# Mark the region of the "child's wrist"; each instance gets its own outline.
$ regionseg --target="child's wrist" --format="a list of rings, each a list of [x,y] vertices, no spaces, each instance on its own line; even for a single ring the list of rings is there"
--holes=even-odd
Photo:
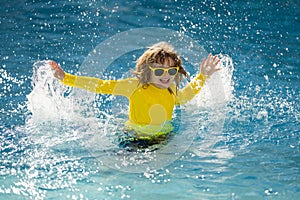
[[[202,72],[200,72],[198,76],[200,79],[205,80],[209,78],[210,78],[210,76],[206,74],[205,74]]]

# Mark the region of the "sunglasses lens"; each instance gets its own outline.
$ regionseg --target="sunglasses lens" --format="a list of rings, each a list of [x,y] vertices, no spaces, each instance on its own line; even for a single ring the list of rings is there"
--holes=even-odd
[[[154,73],[156,77],[157,76],[162,76],[164,74],[164,70],[162,69],[155,69]]]
[[[176,75],[177,73],[177,69],[173,68],[174,69],[169,69],[168,72],[169,75],[172,76]]]

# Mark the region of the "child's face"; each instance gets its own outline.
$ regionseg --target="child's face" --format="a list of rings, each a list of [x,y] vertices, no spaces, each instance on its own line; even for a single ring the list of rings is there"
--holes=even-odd
[[[150,77],[150,81],[149,82],[153,84],[157,87],[163,89],[169,88],[171,84],[174,80],[177,73],[177,71],[175,75],[171,75],[166,71],[160,76],[155,75],[154,71],[156,67],[157,68],[162,68],[167,69],[171,67],[174,67],[174,61],[171,59],[166,59],[164,63],[162,64],[156,64],[152,66],[152,72]]]

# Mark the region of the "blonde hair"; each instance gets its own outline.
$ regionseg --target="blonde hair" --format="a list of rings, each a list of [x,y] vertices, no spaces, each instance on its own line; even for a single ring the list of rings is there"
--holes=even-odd
[[[132,73],[139,79],[139,83],[143,85],[144,86],[148,86],[152,71],[148,67],[155,63],[162,64],[163,64],[170,59],[174,62],[174,66],[179,67],[179,70],[177,74],[174,79],[176,87],[176,95],[179,88],[179,85],[182,79],[182,75],[183,75],[188,78],[188,74],[186,71],[182,66],[182,61],[175,51],[174,50],[172,46],[166,42],[160,42],[148,47],[148,48],[139,58],[136,62],[136,70]]]

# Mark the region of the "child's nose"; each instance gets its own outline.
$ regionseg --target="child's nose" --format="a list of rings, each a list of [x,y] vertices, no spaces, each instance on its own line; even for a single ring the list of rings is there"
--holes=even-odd
[[[164,77],[168,77],[169,75],[167,71],[164,71],[163,76]]]

